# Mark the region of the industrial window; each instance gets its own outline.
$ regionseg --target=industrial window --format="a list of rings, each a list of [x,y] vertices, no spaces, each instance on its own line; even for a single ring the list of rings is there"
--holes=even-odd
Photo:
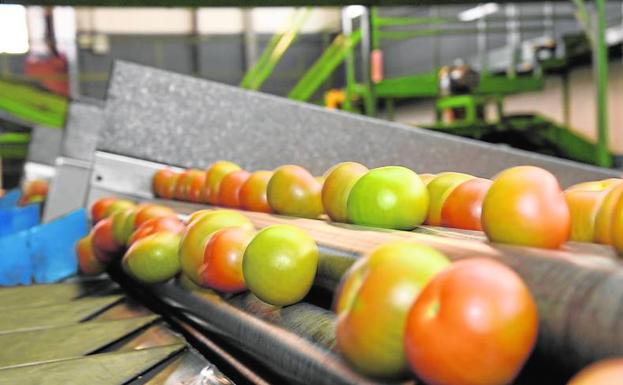
[[[29,48],[26,7],[19,5],[0,5],[0,54],[4,53],[13,54],[22,54],[28,52]]]

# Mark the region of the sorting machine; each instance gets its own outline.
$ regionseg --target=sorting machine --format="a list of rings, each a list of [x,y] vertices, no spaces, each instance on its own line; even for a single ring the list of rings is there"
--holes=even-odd
[[[332,296],[341,276],[355,260],[384,242],[408,239],[435,247],[453,259],[485,256],[504,262],[522,276],[537,301],[540,318],[540,330],[536,350],[515,384],[564,384],[571,374],[598,358],[623,354],[623,268],[611,248],[573,242],[556,251],[490,244],[480,232],[466,232],[423,226],[412,232],[380,230],[314,220],[245,212],[258,229],[276,223],[291,223],[304,229],[318,242],[322,256],[313,289],[301,303],[281,308],[269,306],[248,293],[222,297],[209,291],[193,289],[178,280],[148,287],[135,281],[114,264],[100,281],[112,286],[113,294],[142,310],[135,330],[155,322],[178,342],[154,343],[154,334],[145,336],[142,343],[160,348],[130,349],[132,354],[154,354],[120,380],[105,382],[82,381],[88,374],[77,366],[64,372],[74,380],[65,383],[224,384],[228,383],[373,384],[380,382],[357,373],[341,357],[335,346],[335,316],[331,309]],[[249,170],[270,169],[285,163],[301,164],[317,175],[339,161],[359,161],[370,167],[392,164],[403,165],[420,172],[462,171],[489,178],[504,168],[520,164],[531,164],[546,168],[557,175],[563,186],[583,181],[618,176],[613,171],[340,112],[124,62],[115,63],[84,204],[112,195],[170,206],[182,216],[209,206],[156,199],[151,192],[151,175],[163,166],[204,168],[218,159],[233,160]],[[58,356],[45,359],[54,363],[37,364],[33,359],[29,365],[8,369],[14,378],[51,365],[55,367],[112,357],[96,348],[66,353],[61,361]],[[6,305],[12,290],[43,290],[21,302],[38,301],[48,296],[45,288],[0,289],[0,305],[9,315],[15,305]],[[105,364],[108,372],[118,374],[129,361],[123,359]],[[193,364],[172,367],[172,361],[191,356]],[[76,315],[72,322],[87,320],[86,325],[97,321]],[[212,374],[196,377],[204,367]],[[47,201],[53,207],[62,196]],[[0,366],[0,384],[6,383]],[[70,327],[87,327],[81,323]],[[118,351],[116,357],[129,352]],[[46,329],[54,337],[54,329]]]

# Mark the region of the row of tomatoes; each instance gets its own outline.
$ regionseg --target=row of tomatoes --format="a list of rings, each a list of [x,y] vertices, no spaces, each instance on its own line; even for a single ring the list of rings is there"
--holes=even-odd
[[[153,177],[153,190],[156,195],[163,198],[203,202],[219,206],[317,219],[325,213],[332,221],[386,228],[409,230],[423,224],[471,230],[483,230],[490,241],[544,248],[558,248],[568,240],[595,242],[612,245],[623,252],[623,195],[623,179],[613,179],[584,183],[573,186],[563,192],[556,178],[546,170],[531,166],[514,167],[503,171],[491,180],[455,172],[445,172],[438,174],[417,174],[406,167],[392,166],[370,169],[358,163],[348,162],[337,164],[320,177],[315,177],[301,166],[285,165],[271,171],[258,171],[251,173],[230,162],[218,161],[204,171],[193,169],[178,173],[168,169],[159,170]]]
[[[503,265],[488,259],[474,258],[451,263],[446,256],[429,247],[412,242],[402,241],[384,245],[354,263],[342,279],[334,300],[334,309],[337,315],[336,340],[339,351],[353,367],[364,374],[383,379],[400,379],[408,375],[409,369],[428,384],[505,384],[511,382],[523,366],[534,346],[538,328],[538,317],[533,298],[523,282],[514,272]],[[293,226],[275,225],[256,232],[252,223],[239,212],[227,210],[203,210],[193,213],[183,224],[169,208],[155,205],[134,205],[130,202],[108,198],[96,202],[92,208],[92,218],[96,223],[90,236],[78,243],[78,252],[81,270],[95,274],[114,258],[123,253],[123,266],[134,277],[146,283],[164,282],[182,272],[182,280],[191,285],[215,290],[222,293],[238,293],[248,289],[261,300],[276,306],[286,306],[302,300],[311,288],[321,259],[315,241],[305,231]]]

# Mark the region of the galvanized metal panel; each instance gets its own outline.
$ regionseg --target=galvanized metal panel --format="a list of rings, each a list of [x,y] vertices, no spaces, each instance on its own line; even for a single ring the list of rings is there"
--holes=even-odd
[[[73,102],[69,105],[67,120],[62,141],[60,154],[67,157],[86,161],[90,161],[94,154],[99,130],[104,125],[103,112],[103,105],[98,105],[91,103]]]
[[[470,173],[480,176],[491,177],[504,168],[521,164],[531,164],[546,168],[556,174],[564,186],[577,182],[618,175],[613,171],[518,150],[341,112],[331,111],[315,106],[208,81],[124,62],[116,62],[111,80],[105,113],[106,124],[101,133],[97,149],[138,158],[188,167],[205,167],[217,159],[233,160],[250,169],[270,169],[285,163],[301,164],[318,175],[337,162],[349,160],[362,162],[370,167],[394,164],[407,166],[419,172],[436,172],[451,170]]]

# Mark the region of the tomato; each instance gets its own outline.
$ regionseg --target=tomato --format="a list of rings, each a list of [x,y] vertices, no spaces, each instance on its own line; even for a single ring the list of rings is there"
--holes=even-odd
[[[443,254],[429,247],[411,242],[400,241],[383,245],[355,263],[343,277],[336,295],[335,307],[337,318],[336,339],[338,348],[347,360],[359,371],[367,375],[385,379],[395,379],[400,378],[409,372],[404,351],[404,333],[407,314],[411,305],[423,287],[437,274],[451,264]]]
[[[201,215],[194,219],[187,227],[182,235],[182,239],[180,243],[179,254],[182,270],[195,284],[200,285],[202,284],[199,271],[204,262],[205,248],[208,241],[214,232],[224,228],[233,227],[241,227],[250,230],[254,229],[253,224],[243,215],[238,212],[230,210],[214,210]]]
[[[454,172],[443,172],[432,178],[426,185],[429,195],[429,208],[427,217],[425,223],[429,225],[436,226],[441,225],[441,217],[442,209],[448,196],[459,186],[463,183],[474,178],[473,176],[466,174]]]
[[[220,185],[224,177],[231,172],[239,170],[241,169],[237,164],[227,161],[217,161],[210,166],[207,170],[203,194],[203,201],[213,205],[218,205]]]
[[[174,210],[168,207],[152,204],[146,204],[137,209],[135,218],[134,219],[134,225],[135,229],[141,226],[145,222],[150,219],[161,217],[170,216],[177,216]]]
[[[396,166],[388,166],[371,170],[360,178],[353,187],[348,198],[348,215],[354,224],[395,229],[410,230],[422,224],[427,214],[429,206],[429,195],[426,187],[417,174],[408,168]]]
[[[96,258],[92,245],[92,235],[88,235],[80,239],[76,244],[76,253],[78,260],[79,270],[85,275],[96,275],[100,274],[105,271],[106,266]]]
[[[318,261],[318,248],[313,238],[298,227],[287,225],[272,225],[261,230],[251,241],[246,248],[243,258],[243,273],[245,281],[250,291],[264,302],[277,306],[284,306],[296,303],[305,297],[312,285],[316,273]]]
[[[168,232],[176,234],[181,234],[185,229],[185,225],[177,217],[171,216],[166,216],[162,217],[158,217],[147,220],[140,225],[131,235],[128,241],[129,246],[138,240],[152,234],[160,232]]]
[[[350,192],[357,180],[367,172],[368,168],[356,162],[343,162],[333,167],[327,172],[327,176],[323,184],[321,195],[324,209],[332,220],[338,222],[348,222],[347,202]]]
[[[541,168],[530,166],[520,166],[505,170],[495,177],[493,183],[484,199],[482,213],[482,226],[490,241],[527,246],[547,248],[558,248],[568,240],[571,228],[570,211],[557,179],[549,172]]]
[[[98,222],[105,217],[105,213],[109,206],[118,199],[114,197],[104,197],[106,198],[101,198],[97,200],[92,204],[90,212],[91,214],[91,219],[94,224]]]
[[[138,280],[145,283],[157,283],[164,282],[174,277],[180,270],[180,262],[177,254],[180,237],[178,234],[167,232],[159,232],[145,237],[138,240],[132,244],[123,257],[123,265],[126,271]]]
[[[567,385],[621,385],[623,377],[623,357],[616,357],[602,360],[592,364],[585,368],[570,380]]]
[[[93,228],[91,232],[92,238],[92,245],[95,255],[101,262],[106,263],[112,260],[121,249],[122,246],[116,242],[113,235],[112,226],[113,225],[112,218],[106,218],[99,221]]]
[[[527,360],[534,346],[538,333],[538,318],[536,305],[527,287],[518,275],[506,266],[489,259],[475,258],[456,262],[436,276],[422,291],[409,311],[406,324],[405,345],[408,360],[413,371],[428,385],[502,385],[511,383]]]
[[[240,189],[239,194],[240,207],[246,210],[260,212],[271,213],[272,209],[267,200],[267,186],[273,174],[271,171],[257,171],[252,173]]]
[[[571,222],[571,228],[570,239],[575,241],[584,242],[594,242],[596,239],[596,227],[597,217],[605,201],[609,194],[617,185],[621,183],[621,179],[606,179],[608,180],[595,181],[582,183],[569,187],[564,193],[570,210]],[[610,231],[610,221],[604,222],[604,218],[611,218],[612,214],[606,208],[602,212],[600,227],[599,231]]]
[[[218,291],[229,293],[234,293],[244,291],[246,287],[242,270],[243,255],[247,246],[255,234],[255,231],[240,227],[233,227],[220,230],[213,233],[206,246],[204,254],[204,264],[199,269],[199,275],[203,285]]]
[[[152,188],[155,195],[164,199],[174,199],[176,185],[179,174],[173,170],[168,168],[164,168],[157,171],[154,175],[152,181]]]
[[[285,165],[276,169],[267,186],[267,198],[271,207],[276,213],[286,215],[310,218],[316,218],[323,213],[323,208],[321,198],[321,193],[322,185],[315,177],[302,167],[295,165]]]
[[[222,179],[219,190],[218,202],[220,206],[235,208],[240,208],[240,202],[239,195],[242,187],[251,174],[244,170],[238,170],[229,173]]]
[[[481,219],[483,201],[487,193],[493,182],[491,180],[480,178],[475,178],[463,182],[451,191],[444,202],[441,213],[441,222],[442,226],[470,230],[482,230]]]
[[[178,200],[197,202],[201,201],[203,190],[203,184],[205,180],[205,172],[197,169],[187,169],[178,176],[176,183],[174,194],[174,198]]]

